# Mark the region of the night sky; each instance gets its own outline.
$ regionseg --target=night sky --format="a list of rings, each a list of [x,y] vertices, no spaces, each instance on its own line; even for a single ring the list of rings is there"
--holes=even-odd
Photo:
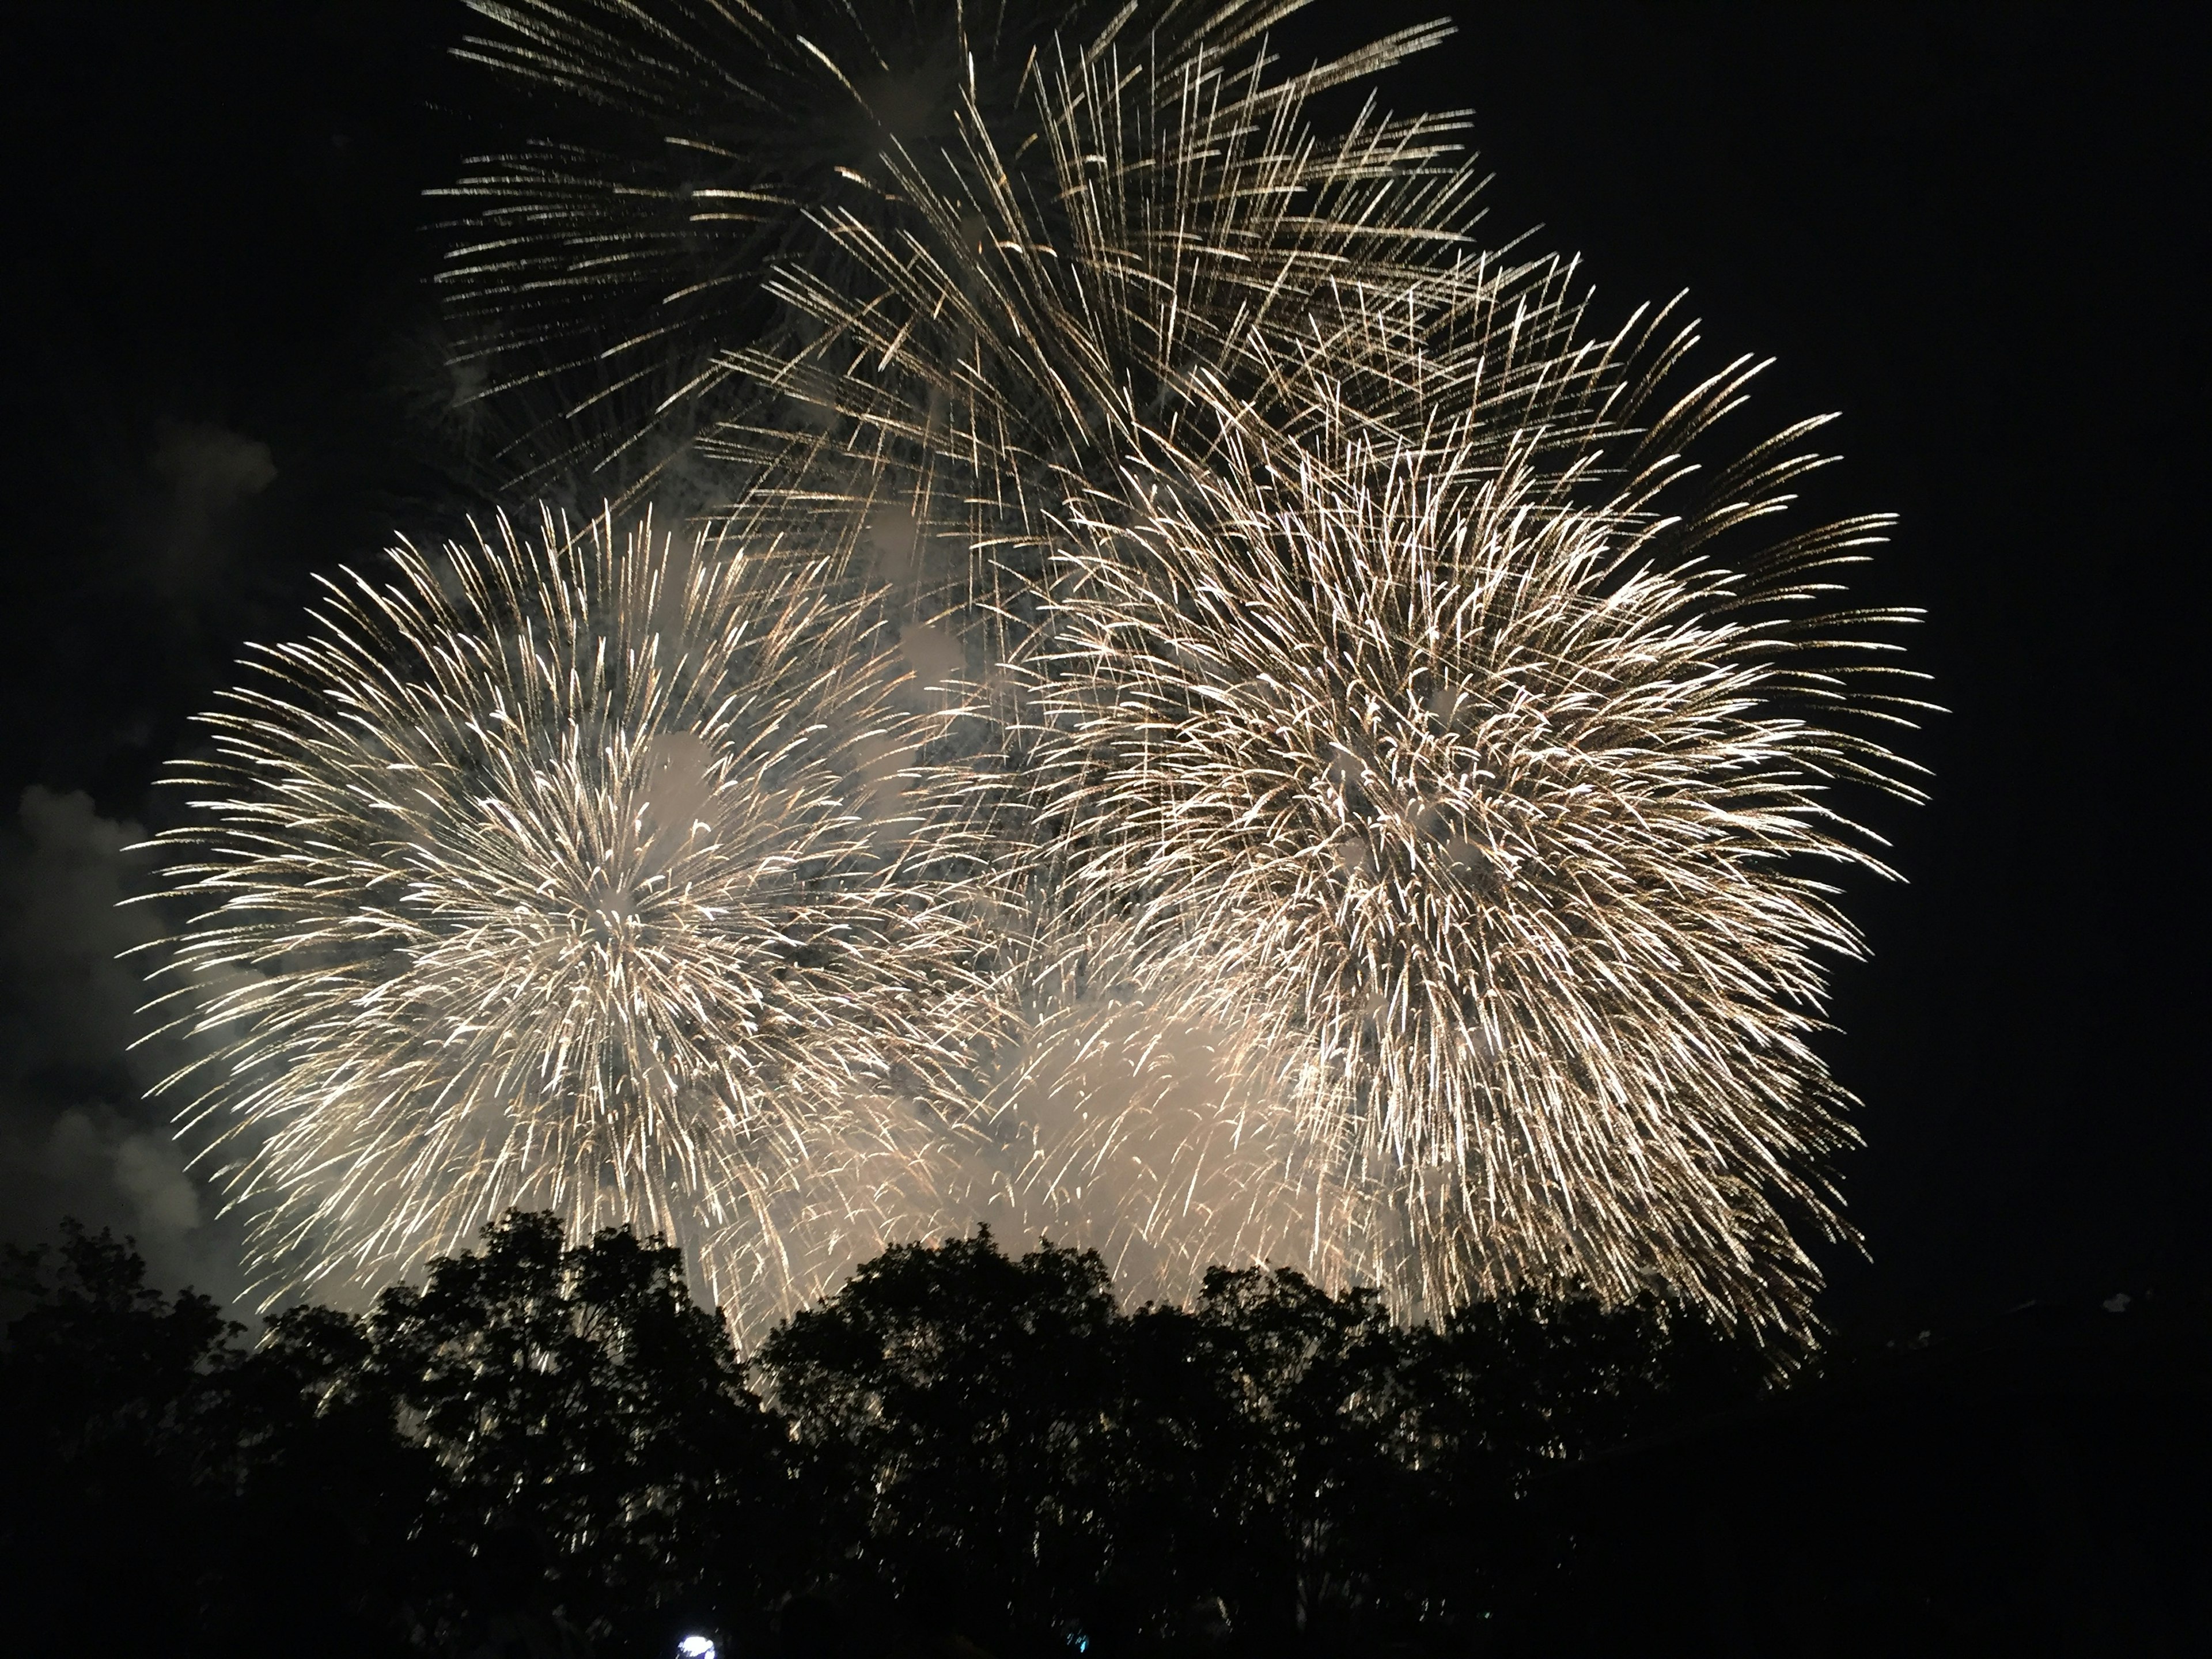
[[[1839,974],[1832,1064],[1865,1104],[1845,1192],[1873,1260],[1833,1259],[1832,1318],[1877,1328],[1973,1321],[2022,1303],[2203,1281],[2208,1153],[2202,1005],[2202,489],[2206,387],[2204,55],[2179,6],[1323,5],[1290,37],[1293,56],[1451,9],[1462,33],[1389,86],[1395,106],[1468,106],[1491,168],[1491,228],[1585,256],[1601,320],[1686,288],[1714,353],[1778,356],[1757,397],[1766,423],[1839,409],[1816,507],[1904,515],[1867,592],[1929,610],[1913,647],[1948,713],[1906,747],[1935,773],[1932,806],[1869,808],[1911,884],[1850,895],[1875,955]],[[313,571],[371,562],[393,530],[434,538],[483,500],[464,463],[428,276],[439,246],[422,193],[506,133],[485,79],[444,55],[465,23],[459,0],[76,0],[9,21],[5,307],[10,478],[0,757],[0,1236],[39,1237],[64,1210],[137,1234],[162,1280],[234,1291],[234,1243],[140,1094],[155,1061],[129,1055],[137,980],[112,955],[149,933],[147,913],[111,908],[145,878],[125,846],[175,812],[152,782],[246,640],[294,634]]]

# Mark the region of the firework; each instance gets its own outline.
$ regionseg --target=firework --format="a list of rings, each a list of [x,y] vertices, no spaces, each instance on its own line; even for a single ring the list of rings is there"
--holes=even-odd
[[[402,544],[392,580],[331,583],[310,638],[255,653],[261,676],[207,718],[215,757],[183,769],[199,790],[191,823],[166,836],[172,891],[198,912],[168,963],[174,1024],[204,1052],[164,1088],[197,1091],[184,1116],[210,1143],[234,1199],[255,1212],[253,1249],[267,1292],[380,1277],[458,1246],[511,1204],[556,1208],[579,1229],[635,1221],[689,1248],[710,1291],[749,1325],[816,1290],[840,1257],[938,1214],[930,1187],[957,1134],[951,1079],[982,1000],[975,943],[957,911],[964,856],[958,829],[931,819],[923,698],[867,615],[826,605],[813,582],[764,578],[736,548],[547,520],[534,543],[510,530],[431,558]]]
[[[1786,1222],[1841,1231],[1825,1158],[1847,1139],[1841,1092],[1809,1044],[1826,996],[1822,961],[1859,950],[1818,868],[1881,869],[1832,799],[1844,781],[1912,793],[1873,731],[1911,712],[1866,633],[1900,617],[1823,611],[1834,570],[1858,560],[1884,521],[1848,520],[1728,560],[1729,534],[1786,502],[1809,428],[1785,432],[1675,516],[1658,508],[1688,483],[1675,456],[1748,378],[1739,370],[1687,398],[1620,487],[1578,504],[1578,478],[1490,459],[1449,428],[1418,444],[1350,438],[1326,463],[1279,446],[1154,491],[1139,477],[1103,496],[1112,516],[1072,517],[1092,538],[1061,604],[1062,651],[1035,677],[1040,733],[1030,782],[1064,903],[1095,927],[1118,920],[1133,979],[1172,981],[1182,1019],[1244,1032],[1240,1060],[1343,1170],[1377,1182],[1392,1224],[1368,1228],[1360,1273],[1433,1310],[1517,1285],[1579,1278],[1616,1297],[1659,1281],[1723,1310],[1784,1326],[1802,1317],[1813,1274]]]
[[[1433,1312],[1514,1285],[1575,1276],[1620,1297],[1656,1284],[1771,1327],[1800,1322],[1814,1274],[1796,1234],[1844,1231],[1826,1171],[1850,1103],[1815,1053],[1829,962],[1860,950],[1826,878],[1881,867],[1842,813],[1844,788],[1910,789],[1878,724],[1911,715],[1867,635],[1899,617],[1841,608],[1836,574],[1880,533],[1871,519],[1760,539],[1813,456],[1801,426],[1700,473],[1753,368],[1686,378],[1694,334],[1665,307],[1599,331],[1575,267],[1480,241],[1472,165],[1455,118],[1361,112],[1338,134],[1314,130],[1312,99],[1441,38],[1418,29],[1310,70],[1284,71],[1259,33],[1281,6],[1041,11],[889,4],[787,15],[664,0],[515,3],[472,51],[605,118],[590,139],[489,158],[457,188],[477,216],[447,276],[488,397],[549,399],[515,465],[649,480],[679,448],[703,464],[749,562],[717,604],[875,617],[963,701],[910,780],[928,802],[834,870],[921,943],[876,921],[811,987],[867,1041],[776,1107],[763,1086],[726,1109],[736,1122],[832,1126],[671,1194],[766,1261],[813,1228],[959,1224],[984,1206],[1099,1243],[1174,1294],[1209,1260],[1287,1259]],[[295,1137],[236,1165],[300,1229],[348,1211]],[[195,876],[208,890],[320,825],[229,808],[266,831]],[[203,979],[275,956],[219,915],[185,964]],[[398,1162],[446,1143],[396,1118],[356,1191],[407,1189]],[[241,1121],[305,1124],[354,1080],[301,1066],[298,1095]],[[532,1143],[544,1181],[582,1181],[596,1147]],[[262,1020],[252,988],[227,991],[203,1022]],[[344,1247],[364,1266],[411,1232],[383,1223]],[[641,1170],[662,1156],[658,1103],[627,1145]],[[556,1028],[513,1027],[513,1073]],[[542,744],[588,718],[549,706]],[[759,806],[779,836],[808,819]]]
[[[721,424],[702,438],[702,452],[757,484],[735,508],[744,522],[780,528],[793,513],[860,520],[890,507],[944,554],[933,600],[961,602],[1000,627],[1000,656],[1026,649],[1048,619],[1038,607],[1068,499],[1092,495],[1137,457],[1157,476],[1204,473],[1232,434],[1261,428],[1295,434],[1322,387],[1376,418],[1480,384],[1496,431],[1558,414],[1565,438],[1579,416],[1560,395],[1590,378],[1583,353],[1549,349],[1572,331],[1576,300],[1556,263],[1503,263],[1476,250],[1463,231],[1475,183],[1450,119],[1362,117],[1348,133],[1322,139],[1304,121],[1313,94],[1429,43],[1422,33],[1300,75],[1279,76],[1268,54],[1195,51],[1168,63],[1066,46],[1032,76],[1018,120],[966,106],[957,166],[928,167],[899,149],[880,163],[901,214],[893,227],[867,202],[828,205],[816,217],[836,258],[777,270],[768,289],[800,321],[799,345],[732,349],[724,360],[808,421]]]
[[[1073,0],[1038,6],[1015,1],[869,0],[853,5],[726,6],[705,0],[470,0],[484,25],[459,51],[539,100],[560,132],[476,159],[444,196],[465,210],[442,280],[458,337],[453,365],[473,397],[499,413],[507,433],[497,465],[514,486],[535,489],[588,474],[594,497],[651,482],[701,433],[733,420],[789,417],[732,360],[744,349],[799,342],[765,286],[777,270],[810,270],[835,280],[852,268],[823,216],[848,209],[884,236],[930,232],[905,195],[917,170],[938,190],[959,191],[964,134],[983,123],[1001,153],[1020,159],[1032,149],[1036,75],[1066,44],[1086,58],[1121,46],[1164,69],[1247,45],[1304,0],[1231,0],[1199,8],[1173,0]],[[1358,60],[1369,68],[1436,36],[1432,27]],[[1139,83],[1170,94],[1176,82],[1164,72]],[[1015,177],[1038,175],[1017,158]]]

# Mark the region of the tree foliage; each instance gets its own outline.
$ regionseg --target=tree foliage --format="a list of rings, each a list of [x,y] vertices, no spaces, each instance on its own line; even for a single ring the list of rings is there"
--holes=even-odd
[[[1545,1472],[1756,1385],[1758,1357],[1656,1298],[1613,1310],[1571,1294],[1482,1304],[1437,1328],[1399,1325],[1372,1291],[1329,1294],[1285,1269],[1212,1270],[1193,1305],[1121,1310],[1097,1255],[1045,1243],[1018,1258],[977,1236],[893,1247],[740,1362],[724,1323],[690,1299],[678,1252],[617,1230],[572,1245],[551,1216],[515,1213],[362,1314],[307,1305],[276,1316],[253,1346],[203,1297],[156,1295],[127,1243],[70,1231],[58,1250],[12,1258],[21,1313],[0,1357],[13,1475],[52,1499],[10,1516],[3,1544],[23,1626],[59,1646],[100,1626],[104,1583],[125,1572],[146,1592],[147,1637],[170,1652],[323,1651],[470,1655],[668,1654],[684,1630],[715,1631],[729,1648],[808,1659],[946,1640],[1000,1655],[1465,1648],[1567,1545],[1526,1501]]]

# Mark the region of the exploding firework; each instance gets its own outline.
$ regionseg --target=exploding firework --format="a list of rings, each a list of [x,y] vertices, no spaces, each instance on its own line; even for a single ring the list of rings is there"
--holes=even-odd
[[[594,495],[644,486],[700,433],[732,422],[792,416],[733,361],[744,349],[803,341],[765,288],[777,270],[808,270],[837,283],[853,267],[824,216],[848,210],[884,239],[933,233],[908,196],[917,171],[933,196],[963,190],[961,151],[976,132],[1010,161],[1014,188],[1042,180],[1035,124],[1035,77],[1065,49],[1088,61],[1121,44],[1163,71],[1247,45],[1304,0],[1229,0],[1200,8],[1170,0],[1067,0],[1059,4],[887,0],[824,7],[784,0],[732,8],[705,0],[470,0],[486,27],[460,49],[554,111],[561,133],[475,159],[446,196],[466,211],[442,280],[459,338],[453,367],[509,434],[498,464],[513,484],[532,489],[588,475]],[[1436,35],[1431,27],[1369,56],[1375,65]],[[1172,96],[1176,77],[1165,71],[1142,76],[1138,87]]]
[[[183,770],[203,790],[191,823],[166,836],[173,892],[197,911],[167,965],[173,1026],[204,1051],[164,1088],[197,1091],[185,1117],[210,1143],[234,1199],[254,1211],[253,1251],[268,1291],[377,1278],[449,1249],[512,1204],[554,1207],[579,1229],[636,1221],[689,1248],[711,1290],[749,1325],[817,1289],[842,1256],[936,1218],[943,1201],[930,1190],[959,1133],[954,1075],[988,1000],[958,896],[966,855],[959,829],[933,817],[921,695],[866,614],[827,605],[816,582],[763,575],[735,548],[547,521],[535,543],[509,530],[435,560],[401,545],[393,580],[332,583],[311,638],[256,653],[262,677],[208,717],[215,757]]]
[[[1005,1115],[1037,1139],[1024,1177],[1034,1202],[1085,1213],[1113,1249],[1178,1261],[1291,1253],[1327,1279],[1368,1279],[1432,1311],[1518,1285],[1575,1277],[1624,1297],[1655,1282],[1770,1326],[1802,1319],[1814,1273],[1791,1230],[1844,1231],[1825,1170],[1849,1103],[1810,1045],[1825,1004],[1825,962],[1860,949],[1818,869],[1881,869],[1837,807],[1838,785],[1901,790],[1906,769],[1868,734],[1911,713],[1866,637],[1902,614],[1835,611],[1826,597],[1881,526],[1852,520],[1761,546],[1759,530],[1816,458],[1793,428],[1698,481],[1683,458],[1744,394],[1752,365],[1686,383],[1694,334],[1660,310],[1611,335],[1589,332],[1569,267],[1483,256],[1463,236],[1467,175],[1431,125],[1368,120],[1323,143],[1298,125],[1305,86],[1200,58],[1177,67],[1172,98],[1101,57],[1039,77],[1034,121],[1054,165],[1048,213],[1030,204],[978,126],[961,180],[899,173],[903,198],[935,232],[889,243],[859,214],[825,214],[857,289],[794,271],[776,289],[819,330],[802,355],[740,354],[769,385],[802,389],[844,424],[799,441],[795,486],[763,492],[748,508],[766,525],[791,505],[856,521],[886,474],[969,563],[1009,665],[1004,783],[1048,922],[1036,935],[1036,980],[1076,989],[1042,1009]]]
[[[1809,1043],[1826,997],[1822,960],[1859,949],[1818,867],[1881,868],[1832,799],[1845,780],[1911,793],[1869,723],[1910,713],[1862,632],[1900,617],[1823,611],[1823,590],[1883,527],[1879,519],[1837,523],[1729,562],[1727,532],[1776,508],[1815,458],[1785,432],[1680,516],[1660,514],[1661,498],[1687,487],[1675,454],[1741,391],[1741,370],[1686,400],[1620,488],[1578,507],[1574,477],[1488,461],[1446,429],[1419,446],[1351,440],[1326,465],[1279,447],[1169,490],[1113,490],[1062,605],[1062,651],[1037,676],[1034,792],[1062,902],[1091,930],[1123,929],[1114,959],[1134,984],[1171,984],[1182,1022],[1238,1034],[1237,1070],[1298,1125],[1305,1157],[1273,1168],[1277,1204],[1359,1182],[1386,1213],[1345,1241],[1354,1271],[1433,1310],[1518,1285],[1577,1278],[1619,1297],[1655,1282],[1765,1324],[1800,1319],[1813,1277],[1789,1224],[1840,1231],[1825,1157],[1846,1140],[1842,1095]]]
[[[1094,495],[1136,457],[1157,476],[1205,474],[1221,445],[1258,428],[1294,435],[1323,393],[1386,422],[1399,409],[1480,387],[1492,433],[1555,422],[1562,442],[1577,436],[1599,364],[1572,343],[1576,300],[1556,263],[1504,264],[1475,250],[1463,231],[1475,182],[1449,119],[1362,116],[1349,132],[1324,140],[1304,119],[1313,95],[1431,42],[1417,31],[1338,64],[1284,76],[1266,52],[1194,51],[1170,62],[1066,46],[1031,76],[1018,120],[966,106],[959,166],[926,167],[902,149],[881,161],[902,220],[893,232],[868,202],[824,207],[817,220],[836,258],[776,270],[768,289],[803,325],[797,346],[731,349],[725,361],[810,420],[759,427],[726,422],[702,438],[701,451],[756,484],[735,510],[743,522],[779,531],[794,514],[859,522],[890,507],[940,559],[921,562],[933,602],[964,604],[997,630],[994,659],[1024,653],[1039,639],[1067,500]]]
[[[1860,948],[1820,872],[1880,867],[1838,811],[1838,787],[1905,788],[1868,721],[1907,715],[1860,646],[1889,615],[1838,610],[1833,574],[1878,533],[1872,520],[1758,539],[1809,456],[1796,428],[1696,483],[1682,457],[1743,393],[1745,366],[1686,385],[1692,334],[1663,310],[1595,332],[1573,266],[1483,246],[1456,121],[1361,112],[1339,135],[1313,131],[1311,100],[1440,38],[1419,29],[1309,71],[1283,73],[1260,35],[1282,5],[1043,11],[891,4],[789,15],[664,0],[515,1],[472,51],[605,118],[587,137],[487,159],[457,189],[477,216],[447,276],[488,397],[547,402],[514,468],[642,480],[684,445],[717,470],[740,559],[687,568],[680,635],[664,728],[583,665],[644,651],[653,607],[561,597],[630,591],[604,529],[590,573],[554,548],[456,554],[459,600],[411,554],[394,589],[355,585],[314,644],[272,658],[293,692],[240,694],[183,890],[219,902],[180,951],[189,1024],[218,1041],[200,1120],[223,1128],[237,1190],[267,1199],[264,1256],[368,1275],[542,1192],[583,1221],[637,1217],[696,1242],[717,1286],[803,1291],[848,1236],[962,1224],[986,1204],[1096,1240],[1172,1294],[1210,1260],[1295,1259],[1332,1283],[1369,1279],[1431,1313],[1511,1285],[1577,1276],[1616,1296],[1656,1283],[1767,1325],[1800,1320],[1813,1273],[1794,1231],[1842,1230],[1826,1170],[1849,1103],[1814,1052],[1829,961]],[[697,854],[617,948],[584,871],[667,856],[663,775],[691,780]],[[899,631],[905,666],[960,685],[959,738],[925,744],[878,635]],[[542,821],[623,833],[553,861]]]

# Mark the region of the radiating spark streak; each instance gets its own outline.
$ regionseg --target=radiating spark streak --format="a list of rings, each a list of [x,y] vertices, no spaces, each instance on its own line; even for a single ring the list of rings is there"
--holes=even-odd
[[[348,590],[313,643],[270,658],[289,689],[243,694],[217,728],[227,794],[179,844],[217,847],[182,890],[267,909],[186,935],[187,1024],[227,1042],[206,1121],[228,1121],[238,1190],[272,1199],[266,1254],[371,1276],[541,1182],[579,1215],[666,1224],[763,1306],[804,1293],[839,1249],[875,1229],[959,1227],[982,1212],[1097,1243],[1148,1287],[1178,1294],[1212,1261],[1296,1260],[1330,1283],[1377,1281],[1408,1311],[1572,1276],[1617,1297],[1656,1284],[1769,1329],[1802,1327],[1815,1277],[1800,1235],[1848,1233],[1829,1174],[1850,1103],[1817,1054],[1830,963],[1863,948],[1824,874],[1887,873],[1846,811],[1850,790],[1913,791],[1881,738],[1921,708],[1881,656],[1899,613],[1837,598],[1885,520],[1773,530],[1817,456],[1804,422],[1729,454],[1727,425],[1763,364],[1690,373],[1696,331],[1666,305],[1600,331],[1577,267],[1481,241],[1462,121],[1362,110],[1336,132],[1316,130],[1311,100],[1435,43],[1424,27],[1299,73],[1265,46],[1277,3],[726,8],[690,0],[483,0],[479,58],[612,117],[608,148],[551,142],[478,162],[451,194],[475,215],[445,276],[488,401],[526,410],[508,465],[523,483],[583,469],[635,493],[670,478],[688,445],[746,555],[712,600],[766,641],[830,631],[835,650],[684,654],[704,702],[600,708],[647,629],[582,576],[546,580],[520,548],[459,558],[522,569],[494,608],[533,631],[490,630],[412,566],[395,588]],[[922,737],[873,684],[860,616],[940,640],[957,702],[885,826],[854,807]],[[671,720],[707,744],[711,811],[640,831],[648,769],[605,732]],[[451,821],[465,798],[476,838],[361,850],[361,823]],[[663,938],[680,914],[698,936],[752,940],[743,961]],[[417,1007],[409,973],[442,949],[449,992]],[[798,886],[828,909],[774,920],[759,894]],[[495,933],[500,949],[450,945],[441,917]],[[649,873],[609,886],[614,848]]]
[[[1852,670],[1789,666],[1804,653],[1848,659],[1823,617],[1786,603],[1806,565],[1852,556],[1879,521],[1846,522],[1735,570],[1712,555],[1805,461],[1771,451],[1745,497],[1671,522],[1656,510],[1668,477],[1583,507],[1540,468],[1483,465],[1478,447],[1446,434],[1419,450],[1351,435],[1326,460],[1279,442],[1219,457],[1207,473],[1101,491],[1071,510],[1054,653],[1030,668],[1037,741],[1023,789],[1050,830],[1039,846],[1085,941],[1121,927],[1116,972],[1176,988],[1180,1020],[1242,1034],[1239,1065],[1258,1071],[1310,1149],[1406,1227],[1394,1241],[1373,1220],[1344,1231],[1352,1265],[1431,1309],[1526,1283],[1578,1277],[1617,1297],[1654,1281],[1764,1323],[1801,1318],[1814,1273],[1790,1226],[1844,1231],[1825,1164],[1849,1138],[1843,1094],[1809,1043],[1826,999],[1821,959],[1856,954],[1860,940],[1809,869],[1882,867],[1827,799],[1838,775],[1899,780],[1900,767],[1872,742],[1800,718],[1796,681],[1854,684]]]
[[[879,1234],[936,1214],[928,1183],[960,1133],[957,1070],[982,1002],[975,945],[954,902],[973,855],[957,827],[931,819],[929,775],[915,757],[928,732],[866,614],[829,605],[804,576],[763,577],[735,546],[618,533],[610,518],[576,532],[549,517],[534,543],[511,530],[434,559],[401,545],[391,581],[331,581],[312,637],[256,653],[264,674],[207,717],[216,757],[179,769],[197,790],[192,823],[164,836],[172,892],[199,912],[175,944],[173,1030],[202,1049],[163,1089],[195,1091],[185,1116],[222,1158],[226,1185],[255,1214],[254,1253],[268,1292],[379,1276],[468,1241],[474,1229],[512,1204],[550,1204],[580,1228],[637,1220],[692,1249],[710,1290],[750,1326],[819,1288],[824,1235]]]

